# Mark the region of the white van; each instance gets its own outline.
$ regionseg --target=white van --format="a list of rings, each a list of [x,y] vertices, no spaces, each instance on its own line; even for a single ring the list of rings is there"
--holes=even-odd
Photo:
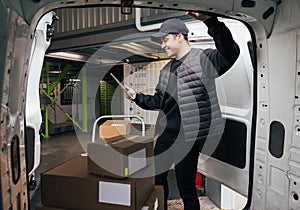
[[[0,1],[0,39],[0,98],[1,102],[0,153],[1,157],[0,162],[1,173],[0,186],[0,205],[2,210],[15,209],[29,209],[28,189],[35,169],[39,166],[40,146],[39,131],[41,123],[40,106],[37,91],[44,55],[50,43],[55,15],[52,11],[59,8],[102,7],[121,7],[120,11],[133,12],[137,8],[169,9],[184,11],[189,10],[215,13],[222,17],[232,31],[242,50],[240,59],[230,72],[219,79],[218,88],[222,112],[227,121],[223,138],[213,154],[201,154],[199,164],[200,172],[245,196],[248,199],[244,209],[300,209],[299,197],[300,193],[300,98],[300,0],[196,0],[140,1],[117,0],[17,0],[13,1]],[[70,46],[76,44],[73,40],[63,43],[64,39],[56,42],[52,49],[58,49],[63,44]],[[143,28],[138,19],[135,23],[138,30],[155,30],[156,27]],[[240,28],[241,22],[246,34],[235,34],[235,25]],[[197,38],[191,38],[191,42],[197,48]],[[225,18],[239,20],[238,24]],[[102,23],[107,18],[102,16]],[[103,35],[102,39],[109,38]]]

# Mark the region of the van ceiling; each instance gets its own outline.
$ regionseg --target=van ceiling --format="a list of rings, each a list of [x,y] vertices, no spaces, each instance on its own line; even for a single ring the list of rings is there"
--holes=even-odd
[[[121,7],[73,7],[54,10],[61,19],[55,25],[55,29],[56,33],[48,50],[46,56],[48,58],[55,58],[71,60],[83,62],[89,61],[99,63],[107,63],[116,55],[128,55],[126,60],[132,63],[146,61],[161,59],[166,59],[165,55],[162,51],[160,45],[151,41],[148,35],[139,35],[138,38],[121,43],[110,42],[120,37],[140,32],[135,28],[135,13],[128,15],[121,15]],[[145,25],[159,23],[171,17],[178,17],[184,20],[189,20],[183,11],[148,8],[143,8],[141,21]],[[213,12],[222,11],[222,9],[213,9],[220,7],[224,9],[234,9],[232,8],[241,9],[242,2],[252,2],[246,0],[242,0],[240,5],[236,3],[229,7],[231,0],[226,0],[227,4],[224,8],[224,1],[214,0],[209,3],[203,3],[199,0],[199,4],[203,10],[207,10]],[[244,14],[229,12],[228,14],[237,18],[253,20],[252,18]],[[170,0],[168,4],[160,3],[161,7],[178,8],[178,3],[172,3]],[[183,7],[188,8],[196,2],[187,0]],[[147,4],[155,7],[156,3],[153,1],[148,1]],[[273,15],[270,13],[269,17],[265,18],[267,22],[274,21],[269,19]],[[271,1],[266,1],[263,5],[267,8]],[[106,47],[102,51],[101,56],[98,50],[104,46]],[[135,1],[135,3],[140,5],[145,3],[142,1]],[[258,2],[253,1],[257,6]],[[75,5],[77,1],[72,1]],[[207,7],[210,3],[212,7]],[[203,40],[209,42],[212,40]],[[249,8],[246,10],[249,12]]]
[[[153,42],[150,38],[151,33],[143,33],[137,30],[135,24],[135,15],[121,15],[121,9],[117,7],[92,7],[90,8],[69,8],[59,9],[55,11],[60,20],[55,25],[55,36],[52,38],[50,47],[47,52],[46,57],[80,61],[80,62],[105,63],[112,61],[124,61],[132,63],[150,61],[163,59],[167,59],[166,55],[161,48],[160,43]],[[143,8],[141,11],[142,16],[141,20],[143,25],[150,25],[161,22],[167,19],[175,17],[179,18],[185,21],[193,20],[182,11]],[[195,43],[200,40],[202,42],[212,42],[212,37],[202,37],[192,33],[189,39]],[[158,31],[152,29],[152,33]]]
[[[167,0],[169,1],[161,0],[150,1],[148,0],[134,0],[134,7],[148,7],[164,9],[187,10],[211,12],[226,16],[230,16],[244,21],[254,25],[258,22],[264,27],[267,37],[271,34],[278,5],[282,2],[279,0],[222,0]],[[89,7],[96,6],[98,7],[106,5],[116,6],[120,7],[121,3],[121,0],[70,0],[16,0],[12,1],[7,1],[7,3],[16,9],[19,13],[29,24],[32,23],[35,25],[42,14],[55,8],[78,7]]]
[[[47,52],[47,56],[55,57],[55,52],[66,52],[69,54],[79,55],[77,60],[86,61],[93,55],[94,61],[98,59],[100,61],[104,59],[114,58],[118,60],[120,54],[127,55],[125,58],[131,57],[134,55],[139,55],[134,57],[138,61],[132,60],[132,62],[139,62],[143,57],[147,60],[152,59],[161,59],[165,58],[165,54],[162,51],[159,43],[151,42],[149,33],[142,33],[137,30],[135,24],[135,15],[122,15],[120,7],[93,7],[89,8],[71,8],[59,9],[55,11],[60,20],[55,25],[55,35],[52,39],[50,47]],[[168,10],[150,9],[142,9],[142,22],[146,25],[157,23],[172,17],[178,17],[184,20],[188,18],[184,12],[172,11]],[[101,48],[103,54],[94,55]]]

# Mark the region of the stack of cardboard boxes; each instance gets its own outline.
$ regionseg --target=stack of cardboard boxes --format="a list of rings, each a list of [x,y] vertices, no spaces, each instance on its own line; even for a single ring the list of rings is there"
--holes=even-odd
[[[128,135],[128,130],[126,129],[121,132],[117,132],[120,137],[118,141],[109,142],[105,141],[98,141],[94,143],[90,143],[87,148],[88,156],[81,156],[75,157],[65,162],[54,168],[43,173],[41,179],[42,202],[36,206],[36,210],[60,210],[64,209],[83,210],[163,210],[164,196],[162,187],[154,185],[154,166],[152,162],[153,152],[153,141],[151,137],[133,136]],[[109,139],[117,139],[116,136],[109,135]],[[117,129],[112,126],[106,129]],[[118,122],[118,129],[122,126]]]

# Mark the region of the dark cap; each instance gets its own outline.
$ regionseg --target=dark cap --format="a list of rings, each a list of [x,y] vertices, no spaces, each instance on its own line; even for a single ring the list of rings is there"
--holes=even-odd
[[[180,34],[180,33],[184,35],[188,35],[189,30],[188,29],[186,25],[183,21],[179,19],[174,18],[172,19],[171,19],[164,21],[160,28],[159,32],[156,33],[152,35],[153,40],[154,39],[157,39],[167,35],[168,34]]]

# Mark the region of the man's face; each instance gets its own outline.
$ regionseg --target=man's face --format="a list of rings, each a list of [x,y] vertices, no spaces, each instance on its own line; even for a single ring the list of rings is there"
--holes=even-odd
[[[162,44],[161,45],[162,49],[164,49],[166,53],[169,57],[176,56],[178,54],[179,50],[179,44],[180,44],[178,35],[176,34],[169,34],[165,36],[161,39]]]

